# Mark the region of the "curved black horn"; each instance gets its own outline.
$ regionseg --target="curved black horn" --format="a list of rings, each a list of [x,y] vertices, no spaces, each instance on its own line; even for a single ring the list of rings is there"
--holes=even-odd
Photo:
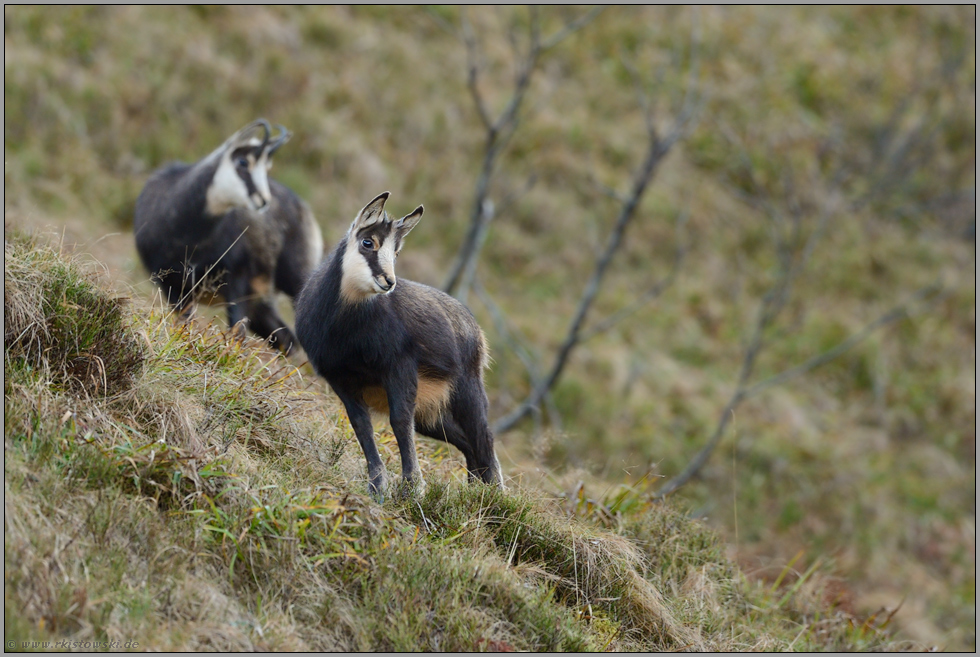
[[[261,126],[264,132],[264,136],[262,140],[263,149],[268,142],[271,134],[271,127],[268,121],[263,118],[260,118],[247,125],[237,132],[229,139],[229,143],[237,145],[246,143],[256,129]]]
[[[279,131],[279,135],[275,141],[268,147],[268,156],[270,157],[287,141],[291,138],[292,134],[285,126],[279,124],[277,127]]]
[[[271,135],[271,126],[267,120],[263,118],[259,118],[255,123],[261,125],[264,130],[264,135],[261,146],[264,149],[268,143]]]

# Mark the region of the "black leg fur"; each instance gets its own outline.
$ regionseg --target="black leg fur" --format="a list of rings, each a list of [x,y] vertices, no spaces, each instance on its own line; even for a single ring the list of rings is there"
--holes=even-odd
[[[419,468],[414,438],[415,429],[414,424],[415,401],[417,390],[417,381],[414,363],[397,369],[385,387],[389,409],[389,420],[397,441],[401,460],[403,481],[408,484],[421,483],[422,479]]]
[[[296,341],[292,332],[278,314],[270,301],[259,299],[249,301],[247,313],[250,321],[250,328],[258,335],[268,340],[271,345],[279,349],[286,354],[291,352]]]
[[[369,491],[378,501],[383,501],[385,492],[387,488],[387,479],[384,465],[380,457],[374,438],[374,431],[370,413],[360,394],[353,394],[334,389],[336,393],[344,404],[353,429],[367,461],[369,482]]]
[[[470,479],[478,479],[489,484],[502,484],[501,476],[493,447],[493,435],[487,419],[488,401],[479,380],[474,381],[463,379],[452,395],[448,411],[435,423],[416,427],[417,431],[423,435],[447,442],[458,448],[464,455]]]

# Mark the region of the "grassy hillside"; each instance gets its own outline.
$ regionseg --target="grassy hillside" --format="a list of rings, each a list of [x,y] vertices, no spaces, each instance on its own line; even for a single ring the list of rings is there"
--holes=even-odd
[[[423,497],[374,504],[365,494],[364,466],[336,400],[257,343],[229,343],[222,332],[179,325],[144,304],[121,301],[74,260],[17,235],[4,243],[5,389],[5,640],[18,647],[44,641],[133,642],[148,650],[497,650],[848,649],[892,646],[877,619],[858,619],[832,608],[824,588],[802,578],[784,588],[753,584],[726,558],[714,533],[666,505],[645,503],[636,491],[623,489],[614,518],[582,511],[582,506],[522,488],[508,492],[465,481],[465,469],[456,454],[427,440],[421,443],[422,466],[433,484]],[[386,431],[379,440],[389,467],[398,462],[394,438]]]
[[[658,297],[576,349],[542,413],[498,438],[501,463],[519,493],[481,501],[460,480],[455,455],[426,442],[423,469],[444,473],[421,504],[375,507],[361,499],[363,464],[337,405],[302,365],[231,347],[204,325],[182,332],[169,324],[134,250],[130,229],[134,201],[151,170],[173,159],[193,160],[260,115],[295,132],[271,173],[309,201],[332,244],[364,203],[387,188],[395,210],[425,203],[426,213],[399,260],[399,275],[440,286],[465,234],[487,134],[467,90],[467,48],[453,33],[465,16],[455,8],[7,7],[5,11],[5,226],[54,234],[65,249],[93,255],[107,273],[104,284],[135,299],[122,314],[136,341],[111,343],[113,303],[97,313],[109,323],[32,334],[5,391],[8,494],[8,534],[21,542],[7,572],[49,572],[45,593],[5,578],[5,595],[25,611],[7,622],[29,637],[41,618],[52,633],[176,627],[188,647],[207,634],[257,642],[256,623],[277,637],[302,636],[307,646],[398,646],[396,636],[418,636],[416,618],[382,628],[391,643],[369,644],[385,590],[410,579],[364,579],[355,601],[343,583],[395,565],[436,583],[450,571],[422,571],[435,562],[469,573],[455,549],[487,566],[451,603],[471,610],[435,641],[503,641],[518,647],[619,647],[802,647],[865,646],[824,610],[878,623],[896,608],[897,639],[949,649],[975,648],[975,238],[963,239],[975,217],[975,7],[610,8],[543,55],[528,88],[516,132],[497,164],[489,193],[497,209],[476,274],[491,303],[473,293],[468,300],[490,340],[495,363],[488,380],[493,419],[507,414],[532,386],[525,361],[544,371],[562,339],[644,148],[643,96],[660,131],[680,112],[695,77],[696,121],[661,164],[587,319],[591,328],[624,308],[669,273],[680,244],[685,254],[674,281]],[[704,469],[671,497],[681,514],[648,501],[707,442],[736,386],[754,323],[787,253],[798,255],[815,234],[807,265],[796,277],[783,312],[765,332],[751,381],[762,381],[829,350],[929,285],[940,288],[833,361],[739,404]],[[480,66],[479,89],[493,113],[505,108],[532,15],[524,8],[469,10]],[[616,565],[580,582],[578,547],[568,556],[531,554],[519,573],[509,554],[526,550],[515,530],[453,517],[520,516],[526,502],[543,537],[575,515],[574,536],[616,536],[594,560]],[[628,561],[673,614],[653,631],[647,616],[608,601]],[[93,592],[85,554],[114,554],[106,591]],[[545,38],[582,13],[581,8],[546,8],[539,15]],[[93,518],[97,532],[61,533],[58,515]],[[18,335],[40,315],[10,316],[5,286],[5,336]],[[514,625],[522,603],[551,610],[527,627]],[[322,529],[310,543],[300,536],[305,506]],[[52,486],[42,509],[29,487]],[[129,578],[157,582],[149,598]],[[165,574],[178,563],[184,579],[169,583]],[[73,352],[61,338],[86,332]],[[827,621],[829,644],[813,626]]]

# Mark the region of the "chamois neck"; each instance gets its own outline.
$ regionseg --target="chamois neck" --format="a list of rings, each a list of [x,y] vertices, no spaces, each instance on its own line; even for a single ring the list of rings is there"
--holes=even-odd
[[[210,211],[208,207],[207,196],[220,160],[212,155],[190,166],[181,178],[177,192],[173,195],[178,215],[189,218],[217,219],[225,215],[225,211],[217,214]]]

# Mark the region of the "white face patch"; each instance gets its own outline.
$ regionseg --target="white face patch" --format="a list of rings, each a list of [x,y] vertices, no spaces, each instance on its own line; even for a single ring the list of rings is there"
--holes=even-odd
[[[370,265],[360,249],[360,241],[352,232],[348,236],[348,240],[342,261],[342,273],[340,291],[342,298],[349,303],[358,303],[369,299],[375,296],[388,293],[396,287],[394,282],[387,290],[384,286],[386,282],[374,276]],[[376,253],[383,276],[387,276],[391,281],[396,281],[394,273],[394,239],[389,237]]]
[[[263,151],[262,155],[254,164],[251,168],[251,175],[256,191],[252,196],[252,209],[262,211],[266,210],[271,200],[271,193],[268,181],[267,171],[271,166],[271,162],[267,156],[267,153]]]
[[[359,303],[377,294],[376,288],[369,264],[360,252],[358,242],[353,235],[349,235],[342,262],[342,273],[340,291],[341,296],[349,303]]]
[[[247,187],[236,171],[234,164],[230,161],[230,151],[222,156],[214,176],[207,190],[206,197],[206,204],[208,213],[214,216],[220,216],[234,208],[250,206]]]
[[[267,155],[263,152],[257,162],[252,154],[248,155],[249,169],[255,191],[249,196],[248,187],[236,169],[236,163],[232,156],[235,146],[227,143],[223,146],[224,152],[219,155],[220,159],[214,175],[206,193],[206,208],[208,213],[214,216],[222,216],[231,209],[246,208],[261,212],[267,209],[271,196],[267,175],[268,163]],[[251,138],[245,145],[257,145],[262,142]],[[206,159],[208,160],[215,156],[217,152]]]
[[[396,247],[419,221],[423,211],[422,205],[410,214],[394,222],[383,209],[390,192],[382,192],[360,211],[348,230],[345,250],[342,258],[341,295],[348,303],[357,303],[381,294],[386,294],[395,289],[397,281],[395,274]],[[371,244],[362,249],[362,242],[371,239]],[[377,228],[365,231],[376,224]]]
[[[395,271],[395,237],[393,233],[384,242],[378,252],[378,262],[382,272],[392,281],[396,282]],[[394,284],[387,290],[380,288],[379,292],[384,293],[391,292],[395,286]]]

